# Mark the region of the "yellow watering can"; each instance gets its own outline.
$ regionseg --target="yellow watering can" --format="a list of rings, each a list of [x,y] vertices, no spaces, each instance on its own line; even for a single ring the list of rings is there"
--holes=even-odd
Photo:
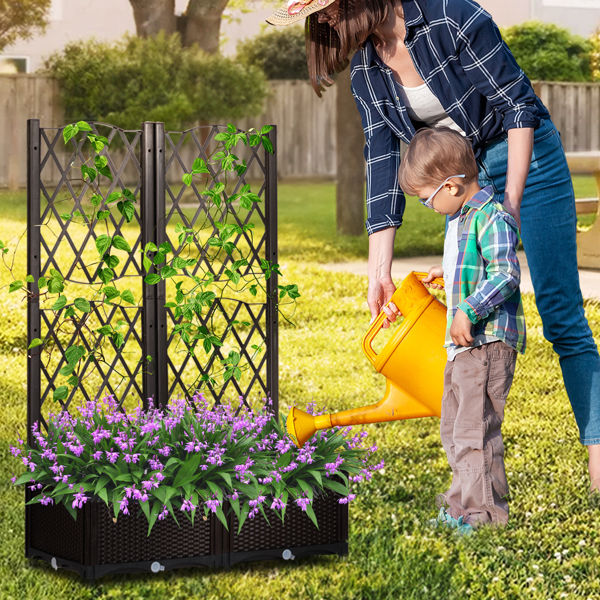
[[[447,359],[447,353],[444,347],[446,323],[446,306],[431,295],[421,281],[428,273],[411,272],[397,289],[388,303],[393,302],[404,318],[379,355],[372,348],[372,343],[387,315],[382,310],[373,322],[362,340],[363,350],[377,371],[386,376],[387,384],[384,398],[376,404],[348,410],[333,414],[315,416],[293,407],[287,419],[287,431],[300,449],[317,430],[340,426],[391,421],[441,415],[444,370]],[[443,285],[443,279],[435,279],[432,283]]]

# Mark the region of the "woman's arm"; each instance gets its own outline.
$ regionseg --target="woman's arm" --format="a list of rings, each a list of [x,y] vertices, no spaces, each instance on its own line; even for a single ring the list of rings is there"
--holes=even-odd
[[[513,128],[508,131],[508,158],[507,175],[504,198],[504,206],[514,218],[520,230],[520,206],[528,174],[530,168],[533,146],[534,131],[533,128]]]
[[[396,228],[392,227],[375,232],[369,236],[368,280],[369,279],[367,302],[371,313],[371,323],[383,308],[387,316],[383,323],[383,328],[388,328],[391,322],[395,322],[399,311],[393,303],[388,307],[384,307],[396,289],[391,276],[391,269]]]

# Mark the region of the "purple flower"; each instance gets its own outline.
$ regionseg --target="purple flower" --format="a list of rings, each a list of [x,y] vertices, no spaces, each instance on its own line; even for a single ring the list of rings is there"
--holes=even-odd
[[[120,502],[120,511],[121,509],[123,513],[128,515],[130,514],[128,510],[128,500],[125,496]]]
[[[188,500],[184,499],[182,503],[181,511],[187,511],[191,512],[195,510],[197,507],[196,505],[192,505],[191,498]]]
[[[352,501],[356,498],[356,495],[354,494],[349,494],[348,496],[344,498],[340,498],[339,501],[340,504],[347,504]]]
[[[286,504],[279,498],[275,498],[272,504],[271,505],[271,509],[278,509],[280,510],[285,508]]]
[[[82,508],[85,503],[90,499],[84,495],[83,487],[80,487],[80,492],[73,495],[74,496],[74,500],[72,504],[72,509],[78,508]]]
[[[311,502],[312,501],[308,498],[299,498],[295,500],[295,503],[303,510],[301,511],[306,511],[308,506]]]
[[[158,450],[159,454],[163,455],[163,456],[167,457],[170,455],[171,449],[169,446],[164,446],[163,448]]]
[[[42,499],[40,499],[40,503],[43,505],[54,504],[53,498],[43,495]]]
[[[114,464],[117,461],[119,454],[118,452],[112,452],[112,448],[111,447],[111,452],[106,451],[105,453],[107,458],[109,462]]]
[[[213,499],[211,500],[206,500],[205,504],[213,513],[217,513],[217,508],[220,506],[221,502],[217,499]]]
[[[158,516],[158,520],[164,520],[168,514],[168,510],[166,506],[167,505],[163,505],[162,511],[160,512]]]
[[[92,454],[92,456],[93,460],[98,461],[101,459],[103,452],[101,451],[97,451]]]

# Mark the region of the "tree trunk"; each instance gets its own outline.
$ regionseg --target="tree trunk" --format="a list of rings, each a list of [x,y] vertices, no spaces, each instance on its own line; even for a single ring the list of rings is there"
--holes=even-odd
[[[365,163],[363,151],[365,143],[365,139],[360,116],[350,86],[350,66],[336,77],[337,96],[336,101],[337,182],[336,201],[336,221],[338,234],[361,236],[365,231]]]
[[[176,30],[175,9],[175,0],[129,0],[133,9],[137,35],[144,38],[155,35],[162,31],[169,35],[173,34]]]
[[[197,43],[201,49],[210,54],[216,54],[219,50],[221,21],[223,13],[228,3],[228,0],[189,0],[185,18],[185,26],[183,40],[184,45],[187,46]]]

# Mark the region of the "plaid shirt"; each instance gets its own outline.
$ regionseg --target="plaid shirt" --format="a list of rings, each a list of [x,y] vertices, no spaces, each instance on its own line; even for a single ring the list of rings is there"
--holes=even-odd
[[[472,143],[477,158],[484,144],[511,128],[537,128],[541,118],[550,118],[546,108],[536,96],[530,83],[501,37],[500,32],[488,13],[472,0],[403,0],[406,31],[405,45],[420,76],[440,102],[446,112],[462,129]],[[408,144],[417,131],[398,93],[392,71],[381,61],[370,38],[352,58],[351,67],[352,90],[360,113],[366,140],[364,153],[367,164],[367,233],[371,234],[384,228],[401,226],[405,199],[397,181],[400,162],[400,139]]]
[[[518,229],[513,217],[498,203],[492,201],[493,195],[492,188],[488,186],[479,192],[462,207],[458,227],[459,250],[454,280],[451,285],[446,281],[448,313],[445,347],[453,345],[450,335],[450,329],[456,310],[460,308],[474,325],[472,335],[486,334],[495,336],[522,354],[525,350],[526,338],[524,313],[519,289],[520,277],[520,267],[516,252],[519,241]]]

